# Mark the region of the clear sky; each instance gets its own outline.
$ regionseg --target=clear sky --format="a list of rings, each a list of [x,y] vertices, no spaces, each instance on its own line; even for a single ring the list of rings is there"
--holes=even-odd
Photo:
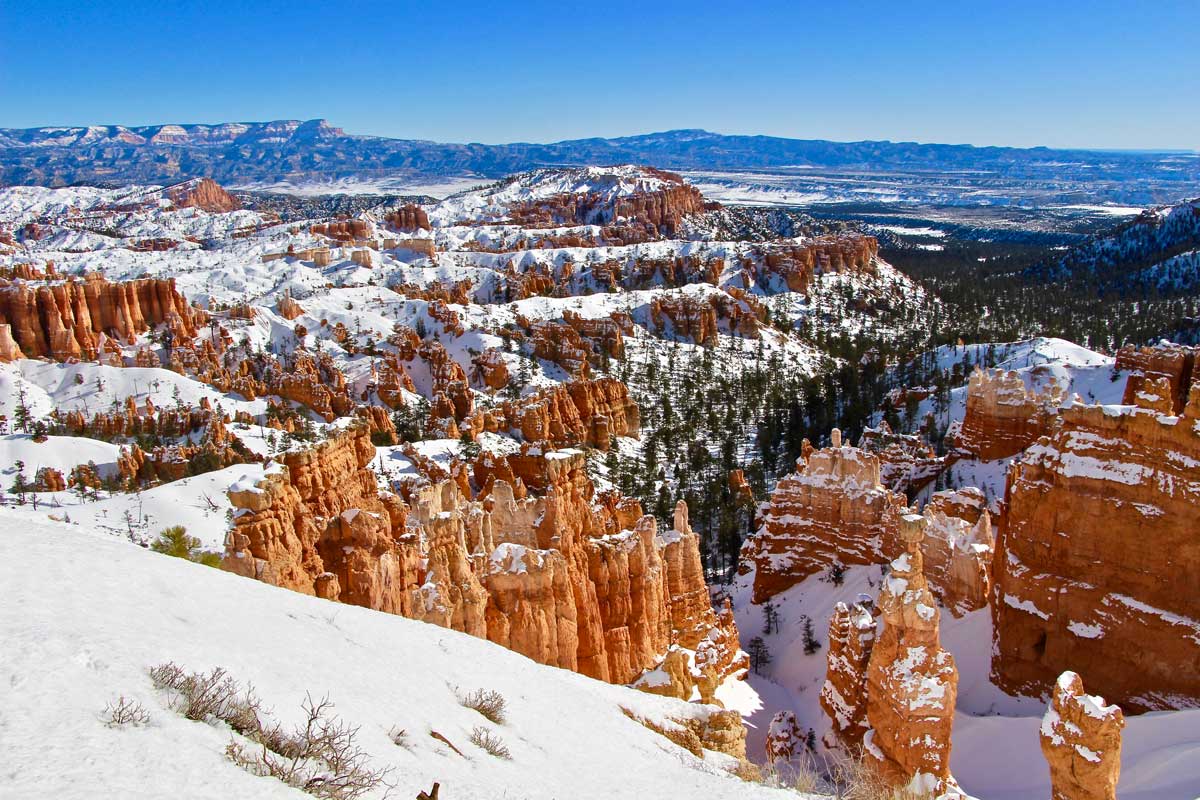
[[[459,0],[361,2],[130,0],[0,0],[0,127],[325,118],[352,133],[488,143],[623,135],[678,128],[840,140],[883,139],[984,144],[1200,149],[1200,0],[1124,0],[1120,2],[949,0],[942,2],[735,1],[611,0],[506,3]]]

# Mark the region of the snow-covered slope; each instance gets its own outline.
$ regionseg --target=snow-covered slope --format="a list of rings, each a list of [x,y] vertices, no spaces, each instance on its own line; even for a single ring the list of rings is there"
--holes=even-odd
[[[243,684],[250,683],[277,719],[296,724],[305,695],[330,698],[340,719],[359,727],[358,740],[376,767],[393,767],[394,797],[411,798],[437,781],[446,800],[508,798],[760,798],[797,796],[747,783],[722,771],[728,759],[711,753],[702,761],[626,716],[622,706],[653,720],[703,713],[700,706],[660,698],[541,665],[481,639],[386,614],[303,596],[64,525],[38,522],[12,511],[0,511],[0,582],[7,598],[0,606],[0,681],[3,713],[0,717],[0,795],[9,800],[32,798],[304,798],[274,779],[251,776],[224,758],[231,731],[221,726],[189,721],[167,707],[145,670],[168,660],[198,672],[222,665]],[[507,700],[508,721],[496,726],[457,702],[455,688],[467,693],[481,687],[500,692]],[[110,729],[99,719],[104,706],[120,695],[139,701],[151,714],[146,727]],[[468,742],[470,731],[481,724],[500,736],[512,753],[511,761],[496,759]],[[398,747],[388,736],[393,727],[407,730],[408,747]],[[459,755],[429,735],[436,730],[463,752]]]

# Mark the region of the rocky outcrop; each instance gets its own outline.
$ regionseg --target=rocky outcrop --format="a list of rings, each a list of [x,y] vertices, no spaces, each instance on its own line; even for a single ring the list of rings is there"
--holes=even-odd
[[[1008,692],[1037,696],[1046,692],[1065,669],[1077,670],[1090,686],[1128,710],[1142,711],[1200,702],[1200,672],[1179,665],[1200,663],[1200,545],[1196,535],[1200,516],[1200,386],[1193,384],[1181,416],[1162,414],[1158,396],[1139,391],[1135,399],[1150,406],[1074,406],[1063,409],[1057,430],[1028,449],[1008,472],[1006,521],[998,540],[995,562],[996,601],[993,605],[995,652],[992,667],[994,681]]]
[[[1166,402],[1165,407],[1158,409],[1168,414],[1181,414],[1186,403],[1190,387],[1194,378],[1197,348],[1188,347],[1165,342],[1155,346],[1137,348],[1130,346],[1121,349],[1116,356],[1114,369],[1118,371],[1129,371],[1121,403],[1128,405],[1147,405],[1146,401],[1150,396],[1159,394],[1151,385],[1165,380],[1167,384],[1165,395]],[[1138,395],[1146,395],[1140,403]]]
[[[855,604],[852,608],[843,603],[838,603],[829,625],[826,679],[820,692],[820,705],[832,722],[832,731],[836,741],[826,743],[832,746],[839,745],[851,753],[856,751],[867,729],[867,673],[876,634],[875,618],[861,605]]]
[[[1107,705],[1103,698],[1086,694],[1081,679],[1075,672],[1063,672],[1056,682],[1051,701],[1040,728],[1041,748],[1051,770],[1052,800],[1116,800],[1116,790],[1120,769],[1121,734],[1125,723],[1121,708]]]
[[[838,562],[844,565],[873,565],[894,545],[899,515],[904,507],[903,497],[885,488],[881,482],[879,458],[856,447],[842,446],[840,432],[834,430],[832,447],[814,451],[807,443],[795,473],[780,479],[763,516],[763,526],[746,541],[741,554],[743,568],[755,567],[753,601],[758,604]]]
[[[401,232],[414,233],[421,230],[430,231],[431,227],[427,214],[419,205],[409,203],[386,215],[383,220],[388,227]]]
[[[278,301],[276,309],[279,315],[290,321],[295,319],[305,313],[304,309],[300,305],[289,293],[283,297]]]
[[[660,181],[661,187],[617,196],[611,199],[602,194],[594,192],[565,193],[534,201],[513,204],[509,208],[509,221],[526,228],[547,228],[565,225],[597,224],[611,226],[608,236],[627,242],[673,237],[679,232],[681,223],[687,216],[700,213],[713,206],[706,203],[699,191],[687,183],[678,175],[649,167],[641,167],[641,171]]]
[[[11,324],[4,323],[0,325],[0,362],[9,362],[26,357],[13,337]]]
[[[895,433],[886,421],[881,421],[877,428],[865,428],[858,444],[859,448],[876,456],[880,462],[880,481],[888,489],[911,496],[935,479],[945,466],[944,459],[936,455],[932,447],[920,435]]]
[[[241,209],[241,203],[216,182],[208,178],[203,178],[185,183],[168,189],[168,198],[178,208],[194,207],[212,213],[225,213]]]
[[[935,595],[954,617],[988,606],[992,590],[992,574],[995,542],[985,496],[980,490],[969,487],[960,490],[935,493],[923,510],[925,534],[921,547],[924,560],[924,572]]]
[[[676,294],[654,296],[650,305],[650,316],[655,329],[661,333],[666,332],[668,323],[670,327],[670,333],[679,338],[689,339],[696,344],[704,346],[716,346],[718,333],[717,314],[714,305],[700,298]]]
[[[874,274],[878,245],[876,238],[859,234],[841,234],[800,241],[789,241],[755,246],[742,261],[752,283],[765,284],[773,279],[778,280],[787,291],[807,294],[815,274],[853,272],[861,274]]]
[[[173,279],[143,279],[112,283],[93,273],[81,282],[70,278],[64,282],[39,284],[17,283],[0,286],[0,325],[9,325],[11,338],[26,358],[96,359],[106,336],[131,345],[138,335],[164,322],[177,341],[188,341],[196,336],[196,328],[206,317],[204,312],[191,307],[175,288]]]
[[[958,675],[953,656],[939,646],[939,612],[924,575],[920,543],[923,535],[922,517],[907,514],[902,520],[900,535],[907,550],[892,562],[877,603],[885,625],[871,651],[867,674],[867,718],[870,728],[863,737],[864,758],[890,783],[933,794],[952,784],[949,768],[951,733],[956,699]]]
[[[630,398],[627,387],[617,379],[605,377],[592,381],[573,381],[541,392],[516,402],[505,402],[503,412],[511,430],[518,431],[526,442],[544,442],[557,446],[585,444],[607,451],[613,436],[637,436],[640,428],[640,414],[636,403]]]
[[[617,500],[595,503],[583,452],[563,452],[540,457],[547,469],[543,496],[518,497],[508,482],[493,478],[485,501],[471,501],[453,479],[414,490],[407,503],[375,488],[375,476],[367,467],[374,453],[365,424],[358,424],[310,450],[285,453],[261,480],[236,483],[228,492],[236,513],[225,564],[230,570],[294,590],[416,618],[489,639],[535,659],[611,682],[628,683],[657,668],[672,648],[686,650],[687,670],[679,670],[679,655],[663,671],[678,673],[679,685],[709,700],[721,680],[746,668],[730,609],[713,610],[700,566],[698,536],[688,527],[686,505],[677,508],[674,529],[660,534],[652,516],[642,516],[638,504]]]
[[[778,711],[772,718],[768,730],[765,745],[765,753],[768,767],[776,771],[780,771],[802,753],[805,744],[793,711]]]
[[[968,381],[965,415],[955,440],[955,446],[986,462],[1018,454],[1051,429],[1065,390],[1052,381],[1044,391],[1030,390],[1019,373],[1000,369],[985,371],[977,367]],[[1038,376],[1036,367],[1030,377],[1036,380]]]

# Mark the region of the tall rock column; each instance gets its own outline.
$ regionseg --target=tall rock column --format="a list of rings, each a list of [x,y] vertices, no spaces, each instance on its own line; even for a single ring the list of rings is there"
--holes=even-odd
[[[833,723],[833,731],[839,743],[851,750],[860,744],[867,727],[867,671],[875,639],[875,620],[863,606],[856,604],[852,609],[844,603],[838,603],[830,622],[827,659],[827,676],[820,693],[820,704]]]
[[[1050,768],[1053,800],[1116,800],[1116,790],[1120,769],[1121,736],[1125,721],[1121,709],[1115,705],[1106,705],[1103,698],[1086,694],[1081,679],[1075,672],[1066,671],[1058,678],[1049,707],[1043,719],[1040,731],[1041,748]]]
[[[925,518],[909,513],[900,520],[900,537],[907,551],[893,561],[878,601],[885,626],[872,650],[867,673],[867,717],[870,727],[863,739],[865,756],[888,782],[922,792],[932,792],[954,784],[948,769],[958,676],[953,656],[939,646],[939,612],[924,575],[920,545],[924,535]]]

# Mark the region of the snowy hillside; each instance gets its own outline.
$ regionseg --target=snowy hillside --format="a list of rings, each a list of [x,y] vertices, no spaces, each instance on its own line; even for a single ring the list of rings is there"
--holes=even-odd
[[[641,798],[667,796],[723,799],[797,796],[743,782],[723,771],[730,759],[710,752],[701,760],[625,715],[622,708],[654,721],[705,713],[703,707],[656,697],[536,664],[489,642],[421,623],[303,596],[98,536],[78,526],[46,523],[7,510],[0,518],[0,577],[10,598],[0,608],[0,681],[6,687],[0,749],[8,766],[0,775],[0,795],[8,799],[123,797],[130,798],[305,797],[272,778],[251,776],[224,757],[232,734],[226,725],[188,721],[170,708],[145,671],[168,660],[195,672],[224,666],[243,686],[250,684],[279,721],[298,723],[305,695],[333,700],[337,717],[358,728],[358,742],[375,768],[391,768],[392,796],[410,798],[440,781],[442,798]],[[482,688],[499,692],[506,700],[507,720],[498,726],[459,704],[456,694]],[[142,705],[150,715],[145,726],[105,727],[101,711],[121,695]],[[482,725],[501,738],[512,759],[496,758],[467,741],[473,729]],[[392,743],[395,729],[407,731],[403,747]]]

